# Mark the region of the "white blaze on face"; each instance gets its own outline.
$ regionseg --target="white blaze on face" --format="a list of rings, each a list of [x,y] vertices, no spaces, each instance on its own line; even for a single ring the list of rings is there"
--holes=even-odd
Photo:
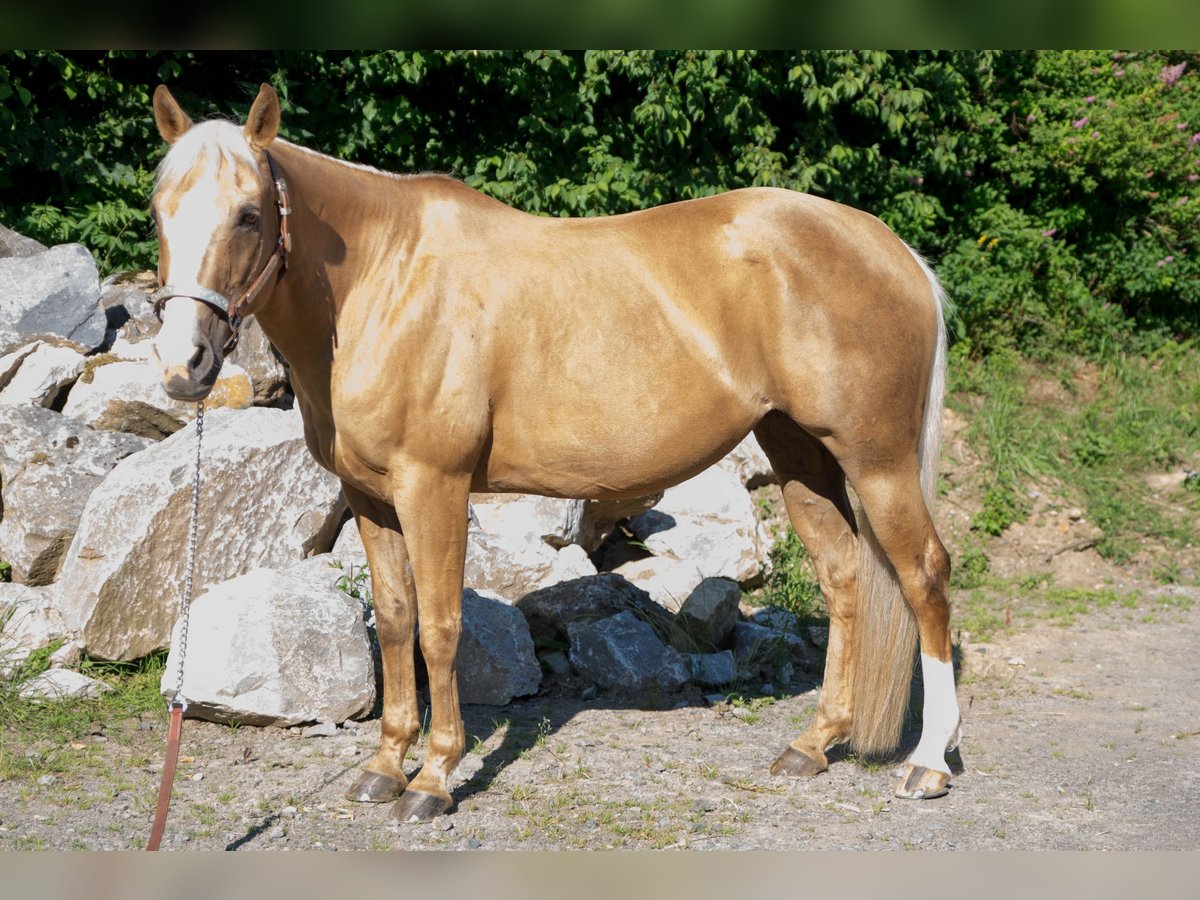
[[[169,270],[163,274],[165,283],[185,290],[196,285],[218,290],[219,286],[203,285],[201,275],[205,257],[216,242],[222,226],[227,224],[229,216],[228,201],[222,197],[217,172],[211,168],[185,193],[171,209],[160,211],[161,240],[168,250]]]
[[[945,760],[945,751],[956,746],[959,737],[960,715],[955,688],[952,661],[943,662],[921,653],[921,663],[924,694],[922,732],[918,745],[908,760],[909,764],[921,766],[949,774],[949,768]]]
[[[162,308],[162,326],[154,341],[154,350],[161,364],[163,377],[167,379],[173,374],[187,375],[189,362],[195,354],[198,347],[206,347],[210,343],[200,318],[205,311],[202,303],[186,297],[176,297],[167,301]]]

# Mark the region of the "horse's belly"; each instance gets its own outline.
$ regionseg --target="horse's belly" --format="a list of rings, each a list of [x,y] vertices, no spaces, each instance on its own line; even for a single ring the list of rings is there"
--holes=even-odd
[[[683,402],[661,404],[648,397],[632,397],[619,408],[611,403],[590,403],[584,400],[527,410],[526,415],[507,415],[498,408],[490,448],[476,473],[475,490],[522,492],[583,499],[637,497],[686,480],[720,459],[750,431],[767,411],[766,406],[720,394],[705,395],[702,391]]]

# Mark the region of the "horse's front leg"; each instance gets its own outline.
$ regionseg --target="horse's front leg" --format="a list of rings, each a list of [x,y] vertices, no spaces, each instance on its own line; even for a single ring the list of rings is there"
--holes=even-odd
[[[350,801],[383,802],[394,800],[404,792],[407,782],[403,769],[405,756],[420,732],[414,665],[414,637],[417,609],[415,588],[406,544],[393,508],[343,483],[343,490],[359,527],[371,572],[377,635],[379,639],[383,674],[383,700],[380,749],[368,761],[346,796]]]
[[[427,752],[421,770],[392,809],[392,818],[405,822],[430,820],[447,810],[451,802],[447,781],[464,753],[465,737],[460,711],[455,670],[456,655],[461,631],[461,604],[467,536],[467,512],[470,482],[469,474],[451,474],[414,466],[406,471],[396,486],[395,501],[409,551],[417,595],[420,643],[428,674],[431,713]]]

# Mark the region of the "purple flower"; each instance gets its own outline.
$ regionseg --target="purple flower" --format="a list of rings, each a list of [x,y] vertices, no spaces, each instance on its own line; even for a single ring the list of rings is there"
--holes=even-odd
[[[1089,119],[1086,116],[1072,122],[1072,126],[1077,129],[1081,128],[1088,123]]]
[[[1178,81],[1182,76],[1187,66],[1186,61],[1173,66],[1165,66],[1160,70],[1159,77],[1166,87],[1170,87]]]
[[[1125,70],[1122,68],[1118,68],[1113,72],[1115,78],[1121,78],[1125,76]]]
[[[1041,233],[1045,237],[1052,237],[1058,230],[1055,226],[1045,230]]]
[[[1098,131],[1093,131],[1090,138],[1095,139],[1100,137],[1100,132]]]
[[[1193,134],[1189,140],[1189,145],[1200,144],[1200,132],[1196,132],[1198,133]]]
[[[1194,174],[1194,173],[1186,176],[1186,180],[1190,182],[1194,182],[1200,179],[1200,175]]]
[[[1096,99],[1098,98],[1094,95],[1084,98],[1084,102],[1088,104],[1094,103]]]
[[[1030,112],[1026,118],[1027,123],[1031,123],[1035,121],[1036,117],[1035,113]]]

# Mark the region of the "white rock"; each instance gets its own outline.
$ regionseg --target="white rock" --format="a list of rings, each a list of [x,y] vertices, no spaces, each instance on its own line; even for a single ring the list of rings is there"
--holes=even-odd
[[[62,617],[55,604],[55,587],[36,587],[0,582],[0,634],[36,649],[44,647],[65,636],[65,627]]]
[[[193,473],[195,428],[190,427],[118,464],[91,495],[62,568],[60,602],[65,622],[89,655],[106,659],[135,659],[166,645],[180,604]],[[216,410],[206,417],[196,577],[196,592],[261,566],[282,567],[328,549],[345,507],[337,478],[318,468],[305,447],[300,417],[280,410],[257,408],[242,411]]]
[[[614,573],[620,575],[637,587],[646,592],[655,603],[671,612],[678,612],[686,599],[704,579],[700,567],[692,560],[683,561],[667,557],[651,557],[625,563],[615,569]]]
[[[629,527],[653,554],[694,565],[702,577],[722,577],[732,579],[744,587],[757,586],[769,572],[770,537],[757,519],[750,496],[736,476],[718,467],[712,467],[695,477],[667,490],[663,499],[654,509],[630,520]]]
[[[355,520],[351,519],[344,523],[331,551],[332,556],[346,565],[352,564],[364,567],[367,563],[366,554],[359,529]]]
[[[580,533],[585,505],[584,501],[519,494],[476,494],[470,499],[481,531],[494,535],[502,535],[513,540],[520,539],[531,542],[542,541],[557,549],[577,541]]]
[[[558,558],[558,551],[546,542],[523,535],[493,534],[474,528],[469,528],[464,583],[467,587],[494,592],[503,596],[516,598],[544,586],[552,577]]]
[[[82,656],[79,644],[75,641],[69,641],[53,652],[49,658],[50,668],[72,668],[78,664]]]
[[[597,574],[597,569],[591,561],[583,547],[576,544],[569,544],[557,552],[554,557],[549,571],[543,576],[538,585],[539,588]]]
[[[21,685],[19,693],[22,698],[32,699],[59,700],[70,698],[95,698],[113,690],[109,685],[68,669],[49,669]]]
[[[0,391],[2,391],[16,375],[25,359],[37,350],[41,345],[42,341],[34,341],[30,343],[18,346],[6,353],[0,355]]]
[[[0,582],[0,677],[10,678],[14,668],[27,659],[31,652],[46,647],[67,635],[63,620],[54,603],[54,588],[36,587]]]
[[[196,418],[196,404],[172,400],[163,392],[158,368],[142,361],[122,360],[106,354],[89,364],[71,391],[62,412],[97,429],[125,432],[156,439],[173,433]],[[207,410],[220,408],[243,409],[251,406],[254,399],[253,387],[248,374],[233,363],[226,363],[205,403]]]
[[[748,490],[754,488],[777,481],[774,470],[752,431],[728,454],[717,465],[735,475]]]
[[[98,432],[50,410],[28,405],[0,408],[0,526],[0,558],[11,562],[13,581],[35,585],[49,584],[57,577],[62,558],[76,530],[89,495],[118,461],[147,446],[146,440],[134,436]]]
[[[83,370],[85,357],[76,349],[68,345],[57,346],[40,341],[35,343],[32,350],[23,356],[19,365],[0,392],[0,404],[15,405],[32,404],[49,408],[59,396],[63,389],[75,381]]]
[[[375,701],[375,677],[362,603],[337,590],[317,585],[290,573],[258,569],[210,589],[192,603],[183,684],[189,715],[216,721],[289,726],[310,722],[341,722],[370,712]],[[180,623],[175,627],[161,687],[164,696],[172,696],[178,676]]]

